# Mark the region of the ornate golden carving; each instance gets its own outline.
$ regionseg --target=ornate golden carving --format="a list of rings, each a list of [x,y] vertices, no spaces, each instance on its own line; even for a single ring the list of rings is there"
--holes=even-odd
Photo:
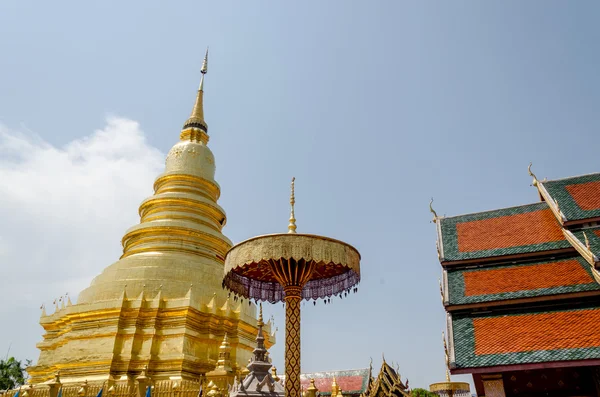
[[[285,289],[286,295],[285,301],[286,303],[286,329],[285,362],[285,373],[286,377],[285,386],[286,397],[301,397],[300,382],[300,354],[301,350],[300,341],[300,318],[301,314],[300,310],[301,292],[301,288],[295,287],[288,287]]]
[[[355,248],[341,241],[325,237],[306,234],[272,234],[249,239],[235,246],[228,252],[225,263],[225,273],[246,264],[262,262],[272,258],[299,259],[317,262],[343,264],[360,275],[360,254]]]
[[[291,184],[291,190],[290,203],[291,209],[289,222],[288,229],[288,233],[296,234],[296,228],[297,230],[295,215],[294,210],[295,200],[294,189],[295,179],[293,176]]]

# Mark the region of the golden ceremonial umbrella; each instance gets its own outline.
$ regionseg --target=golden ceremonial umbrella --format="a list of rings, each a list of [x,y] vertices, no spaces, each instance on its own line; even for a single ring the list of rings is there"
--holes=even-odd
[[[286,312],[285,377],[285,389],[287,397],[300,397],[300,303],[302,299],[328,299],[332,296],[344,296],[356,289],[356,285],[360,280],[360,254],[355,248],[341,241],[321,236],[297,233],[294,214],[294,179],[292,179],[291,210],[290,222],[287,233],[266,235],[251,238],[232,247],[225,258],[225,273],[223,285],[238,296],[256,301],[285,302]]]

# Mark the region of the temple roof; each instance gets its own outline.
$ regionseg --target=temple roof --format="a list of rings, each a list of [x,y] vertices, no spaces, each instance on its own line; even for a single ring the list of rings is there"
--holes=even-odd
[[[367,390],[361,397],[408,397],[409,393],[408,380],[404,383],[399,372],[395,370],[384,359],[379,373],[376,379],[370,378]]]
[[[562,234],[560,225],[556,220],[551,210],[545,202],[452,217],[439,218],[437,222],[441,239],[439,249],[441,263],[528,254],[573,248]]]
[[[360,394],[366,391],[369,378],[369,368],[361,369],[334,371],[327,371],[301,374],[300,376],[302,388],[305,390],[310,386],[310,379],[315,379],[315,385],[319,391],[320,395],[330,395],[332,386],[333,379],[335,378],[337,383],[343,394]],[[280,376],[283,383],[285,379],[285,376]]]
[[[588,228],[581,230],[566,233],[568,238],[568,233],[572,234],[577,240],[572,242],[572,243],[578,250],[583,257],[591,264],[596,265],[600,260],[600,226],[598,227]]]
[[[449,270],[447,276],[449,292],[449,305],[456,305],[502,301],[522,298],[543,297],[552,297],[558,294],[568,294],[587,291],[600,291],[600,285],[595,280],[590,266],[582,257],[574,257],[524,263],[517,262],[509,265],[472,269]]]
[[[453,373],[468,373],[472,367],[484,372],[499,366],[521,364],[536,367],[539,363],[600,359],[600,338],[594,330],[594,325],[600,318],[600,225],[600,173],[549,181],[539,181],[529,167],[529,172],[543,202],[452,217],[439,217],[429,205],[437,226],[439,259],[444,269],[441,294],[446,310],[451,314],[449,324]]]
[[[544,199],[553,205],[557,206],[560,211],[562,220],[566,225],[569,222],[585,220],[595,218],[600,218],[600,173],[591,174],[549,181],[539,181],[537,186]]]
[[[553,361],[566,361],[600,359],[600,335],[597,331],[597,325],[600,321],[600,307],[589,307],[549,311],[533,311],[525,313],[486,315],[454,315],[452,321],[454,336],[454,373],[458,369],[478,367],[489,367],[514,364],[526,364]]]

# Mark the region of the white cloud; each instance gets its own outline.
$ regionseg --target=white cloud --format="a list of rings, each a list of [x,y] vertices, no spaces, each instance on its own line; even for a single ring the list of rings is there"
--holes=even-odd
[[[164,155],[157,149],[149,146],[137,122],[117,117],[108,117],[104,128],[61,147],[55,147],[34,134],[11,130],[0,124],[0,290],[4,301],[0,306],[0,318],[5,326],[0,328],[0,352],[12,342],[12,353],[18,358],[37,358],[35,344],[41,340],[42,328],[36,325],[40,305],[43,301],[49,309],[53,299],[67,292],[74,297],[105,267],[118,259],[121,253],[120,239],[127,228],[139,222],[137,208],[142,200],[152,194],[152,183],[164,166]]]

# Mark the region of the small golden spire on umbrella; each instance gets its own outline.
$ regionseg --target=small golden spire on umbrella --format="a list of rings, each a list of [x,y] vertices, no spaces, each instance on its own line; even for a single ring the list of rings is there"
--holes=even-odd
[[[291,210],[288,228],[288,233],[296,233],[296,227],[297,229],[294,210],[295,200],[294,190],[295,184],[295,177],[292,178],[291,187],[291,193],[290,200]]]
[[[223,285],[236,295],[245,298],[271,302],[284,302],[286,314],[285,349],[285,397],[301,397],[300,366],[301,351],[300,346],[300,336],[301,300],[306,299],[324,299],[329,302],[332,296],[341,296],[357,290],[356,285],[360,280],[360,254],[355,248],[341,241],[321,236],[306,234],[297,234],[294,213],[294,177],[291,186],[291,214],[287,233],[265,235],[251,238],[232,247],[226,255]]]

